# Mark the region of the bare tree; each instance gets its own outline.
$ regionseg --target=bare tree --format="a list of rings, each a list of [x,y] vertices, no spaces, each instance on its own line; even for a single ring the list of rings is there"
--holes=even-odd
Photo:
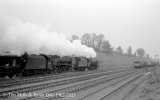
[[[94,33],[90,34],[86,33],[81,37],[82,44],[84,44],[88,46],[92,47],[96,50],[101,51],[106,53],[110,53],[114,50],[111,48],[111,46],[108,40],[105,40],[105,36],[102,34],[97,35]]]
[[[77,40],[80,38],[76,35],[72,35],[72,41]]]
[[[104,40],[102,44],[102,52],[109,53],[113,52],[112,51],[111,45],[110,44],[108,40]]]
[[[132,49],[130,45],[127,50],[127,54],[130,55],[132,55]]]
[[[87,33],[85,33],[81,38],[82,44],[84,44],[88,46],[91,46],[91,35]]]
[[[138,55],[138,56],[143,57],[144,57],[145,53],[145,50],[142,48],[138,48],[136,51]]]
[[[120,45],[119,48],[118,46],[116,50],[119,54],[123,54],[123,50]]]
[[[98,46],[97,44],[99,50],[101,51],[102,49],[102,45],[105,38],[106,37],[102,34],[101,34],[97,36],[97,42]]]
[[[94,33],[92,33],[92,40],[91,38],[92,46],[95,50],[97,46],[97,38],[98,38],[96,34]]]

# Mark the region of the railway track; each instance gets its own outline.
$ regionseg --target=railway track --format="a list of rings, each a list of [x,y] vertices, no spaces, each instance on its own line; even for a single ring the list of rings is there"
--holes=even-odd
[[[60,74],[54,74],[42,76],[33,77],[25,78],[21,78],[16,80],[4,81],[6,82],[1,81],[0,83],[0,85],[1,83],[0,88],[11,87],[19,85],[33,83],[46,81],[51,80],[56,80],[57,79],[70,77],[84,75],[96,73],[108,71],[106,70],[97,70],[93,71],[81,72],[68,73]],[[131,68],[127,69],[121,69],[124,70],[130,70]]]
[[[105,84],[109,82],[111,82],[116,79],[123,77],[125,77],[124,79],[131,77],[133,77],[131,76],[136,74],[134,73],[135,74],[131,73],[133,74],[129,73],[126,73],[128,74],[124,74],[115,76],[108,78],[108,77],[101,79],[93,81],[86,83],[71,87],[66,88],[59,90],[55,90],[57,91],[52,92],[52,94],[61,93],[74,93],[78,95],[79,92],[83,92],[83,91],[91,89],[91,88]],[[56,97],[46,98],[43,99],[41,97],[40,100],[50,100],[59,98],[57,99],[59,100],[59,99],[61,100],[63,98],[67,98],[67,96],[66,97],[64,96],[58,96],[55,98]],[[75,100],[75,99],[78,100],[91,100],[94,98],[88,99],[88,96],[90,95],[92,94],[90,94],[81,98],[77,99],[77,97],[73,98],[71,99]],[[51,94],[51,92],[50,92],[46,94]],[[72,98],[68,98],[70,100],[72,100],[70,99]],[[36,100],[38,98],[34,99]],[[95,97],[94,100],[96,100]]]
[[[77,98],[76,100],[92,100],[93,97],[94,99],[95,100],[119,100],[117,99],[113,99],[111,98],[116,96],[116,93],[121,92],[119,91],[123,89],[121,88],[125,88],[127,85],[131,85],[130,84],[138,79],[144,75],[141,73],[137,74],[139,73],[136,74],[133,74],[129,76],[122,77],[116,80],[111,81],[113,82],[108,82],[108,84],[104,85],[103,85],[100,87],[96,89],[95,88],[91,90],[86,94],[82,94],[78,97]]]
[[[135,75],[137,76],[132,79],[128,81],[122,85],[121,85],[118,87],[114,89],[109,93],[98,100],[110,100],[113,96],[119,92],[121,92],[119,91],[126,87],[130,85],[134,82],[139,79],[144,75],[141,74],[139,75]]]
[[[70,86],[58,88],[53,91],[41,93],[37,93],[41,95],[37,97],[37,96],[35,97],[22,99],[25,100],[46,100],[59,99],[57,98],[61,99],[63,98],[57,97],[55,99],[55,95],[54,98],[52,94],[61,93],[61,94],[72,93],[78,93],[89,89],[103,84],[107,83],[119,78],[124,77],[131,77],[133,75],[137,74],[138,72],[135,73],[135,71],[132,71],[128,72],[120,73],[108,76],[106,76],[102,78],[96,79],[81,83],[75,84],[70,85]],[[75,100],[74,98],[73,100]]]
[[[99,77],[101,77],[109,74],[106,72],[101,72],[103,73],[99,73],[92,75],[83,76],[75,78],[66,79],[59,81],[47,83],[34,86],[25,87],[21,88],[10,89],[3,91],[0,92],[1,96],[1,98],[9,96],[8,94],[10,93],[14,94],[21,93],[28,93],[34,91],[41,90],[47,88],[55,87],[65,85],[72,83],[77,83],[79,82],[88,80],[93,79]],[[117,71],[111,73],[113,74],[117,73],[121,73],[124,72],[123,73],[127,71],[128,73],[128,70],[126,70],[124,71],[125,70],[121,71],[117,72]],[[131,68],[130,71],[132,71]]]
[[[60,73],[54,74],[40,75],[31,76],[25,77],[19,77],[15,79],[1,79],[0,82],[1,86],[0,87],[3,87],[8,85],[8,87],[11,83],[11,85],[14,84],[20,84],[18,83],[22,84],[24,82],[25,84],[25,82],[29,83],[29,81],[34,82],[35,82],[39,79],[40,80],[44,80],[42,79],[46,80],[52,78],[50,77],[54,77],[58,79],[59,78],[64,77],[70,75],[68,76],[72,75],[83,74],[88,74],[96,72],[98,72],[98,70],[94,70],[94,71],[78,72],[74,73],[76,72],[68,73]]]
[[[141,72],[136,72],[136,73],[133,72],[120,74],[118,75],[106,77],[101,79],[88,82],[80,84],[67,87],[60,89],[55,90],[50,92],[43,93],[42,97],[38,97],[23,99],[24,100],[53,100],[51,99],[61,100],[65,98],[65,95],[61,96],[57,95],[56,96],[51,95],[51,97],[47,97],[50,95],[46,95],[45,97],[45,94],[50,94],[63,93],[61,94],[70,93],[74,93],[78,95],[78,93],[83,92],[83,91],[93,89],[93,87],[100,86],[104,84],[105,84],[103,88],[101,89],[97,89],[96,92],[94,88],[94,92],[89,92],[87,95],[85,92],[85,96],[79,95],[79,99],[78,97],[74,98],[67,98],[70,100],[93,100],[93,98],[87,98],[102,90],[108,87],[113,86],[116,84],[117,84],[124,81],[125,80],[132,78],[129,82],[131,83],[133,81],[142,76],[142,72],[141,74],[138,74],[143,71],[140,71]],[[109,100],[105,98],[107,97],[106,96],[108,96],[107,94],[102,100]],[[98,100],[100,99],[95,99],[94,97],[94,100]],[[125,85],[128,84],[130,83],[126,83],[125,84]],[[134,76],[136,77],[133,78],[133,76]],[[109,94],[111,94],[114,92],[112,91],[113,92]],[[116,91],[118,90],[113,90]],[[122,85],[124,86],[124,84]],[[117,79],[119,80],[116,80]]]

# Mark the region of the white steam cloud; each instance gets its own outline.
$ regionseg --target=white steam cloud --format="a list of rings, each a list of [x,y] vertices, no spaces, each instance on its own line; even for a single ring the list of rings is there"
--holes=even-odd
[[[80,40],[76,40],[72,42],[71,42],[65,38],[67,37],[63,34],[57,34],[59,33],[49,31],[49,29],[45,27],[39,26],[36,24],[28,23],[24,23],[21,21],[16,21],[11,25],[7,26],[7,27],[5,31],[2,31],[5,33],[0,33],[0,52],[5,52],[7,51],[18,54],[22,54],[25,52],[32,54],[39,54],[41,53],[49,55],[71,56],[81,56],[89,58],[90,57],[94,58],[96,55],[95,51],[91,48],[84,45],[82,45]]]
[[[44,27],[33,21],[28,18],[28,20],[24,20],[21,16],[16,16],[15,13],[12,13],[12,9],[10,7],[14,6],[19,3],[17,2],[13,2],[9,1],[5,2],[6,1],[0,1],[0,54],[4,52],[11,52],[19,55],[24,53],[25,52],[32,54],[41,54],[41,53],[49,55],[69,56],[79,56],[88,57],[86,58],[92,57],[92,58],[96,57],[96,54],[93,48],[90,48],[84,45],[82,45],[80,40],[78,40],[71,42],[68,40],[64,34],[62,34],[50,31],[50,28],[46,27]],[[18,10],[17,13],[22,10]],[[35,23],[37,24],[32,24]]]

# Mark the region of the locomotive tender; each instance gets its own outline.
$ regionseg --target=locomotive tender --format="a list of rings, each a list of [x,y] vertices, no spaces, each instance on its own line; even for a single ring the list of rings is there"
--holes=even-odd
[[[43,74],[54,73],[60,73],[72,71],[79,71],[92,70],[96,70],[99,66],[98,62],[97,60],[92,58],[76,57],[72,57],[66,56],[62,57],[55,55],[50,55],[38,54],[40,55],[32,54],[28,54],[26,53],[20,56],[8,53],[6,53],[1,55],[0,56],[0,77],[4,77],[7,76],[11,78],[11,77],[16,76],[27,76]]]

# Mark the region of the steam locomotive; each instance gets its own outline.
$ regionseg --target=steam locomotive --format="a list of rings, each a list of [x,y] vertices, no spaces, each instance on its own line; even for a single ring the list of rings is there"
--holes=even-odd
[[[8,53],[4,53],[6,54],[0,55],[0,77],[4,77],[7,76],[10,78],[14,76],[27,76],[43,74],[54,73],[59,73],[77,71],[94,70],[98,69],[99,65],[99,62],[95,59],[91,58],[79,57],[73,57],[65,56],[61,57],[56,55],[50,55],[38,54],[40,55],[32,54],[28,54],[26,53],[20,56]]]

